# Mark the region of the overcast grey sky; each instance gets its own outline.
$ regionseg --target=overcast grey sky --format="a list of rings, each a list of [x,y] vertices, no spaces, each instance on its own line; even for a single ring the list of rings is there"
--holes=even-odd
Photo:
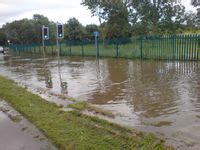
[[[87,7],[84,7],[80,5],[80,4],[82,0],[0,0],[0,26],[1,26],[7,22],[10,22],[14,20],[18,20],[24,18],[32,18],[33,14],[42,14],[46,16],[51,20],[56,22],[57,21],[61,23],[66,23],[69,18],[71,17],[75,17],[84,25],[92,23],[99,23],[97,17],[91,17],[91,14],[89,10],[87,10]],[[190,0],[181,0],[182,4],[184,4],[187,10],[194,10],[194,9],[190,4]]]

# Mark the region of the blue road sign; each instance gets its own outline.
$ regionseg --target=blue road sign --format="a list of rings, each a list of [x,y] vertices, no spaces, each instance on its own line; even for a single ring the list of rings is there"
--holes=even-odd
[[[98,37],[100,36],[100,33],[98,31],[94,31],[96,32],[93,32],[93,36]]]

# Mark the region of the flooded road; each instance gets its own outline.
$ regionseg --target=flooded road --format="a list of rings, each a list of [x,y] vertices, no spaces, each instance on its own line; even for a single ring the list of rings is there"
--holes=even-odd
[[[200,149],[200,66],[200,62],[180,62],[141,60],[111,59],[101,59],[76,57],[70,58],[63,58],[59,61],[55,58],[42,59],[41,57],[28,55],[20,56],[16,56],[0,55],[0,74],[6,76],[31,89],[41,91],[47,91],[58,94],[65,94],[68,96],[73,97],[81,101],[87,101],[107,110],[111,110],[116,116],[114,121],[124,125],[148,132],[152,132],[165,139],[171,145],[178,149]],[[64,105],[66,102],[57,102]]]

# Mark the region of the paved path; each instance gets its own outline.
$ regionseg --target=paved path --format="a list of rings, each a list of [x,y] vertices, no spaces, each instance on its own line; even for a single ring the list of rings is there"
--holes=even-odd
[[[57,149],[40,131],[33,125],[11,107],[4,101],[3,102],[0,98],[0,149],[3,150],[55,150]]]

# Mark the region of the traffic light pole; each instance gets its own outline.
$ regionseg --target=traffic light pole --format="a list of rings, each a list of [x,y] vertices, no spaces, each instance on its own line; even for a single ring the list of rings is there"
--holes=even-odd
[[[57,53],[58,57],[60,57],[60,53],[59,44],[59,39],[57,37],[56,43]]]
[[[45,59],[45,47],[44,38],[42,44],[43,42],[43,55]]]
[[[61,50],[59,46],[59,39],[65,38],[64,37],[64,30],[63,25],[57,22],[56,29],[57,33],[56,38],[57,36],[56,43],[58,55],[58,58],[60,56],[60,52]]]
[[[44,36],[44,28],[45,26],[43,24],[42,31],[42,41],[43,51],[43,55],[45,59],[45,43],[44,39],[45,41]]]

